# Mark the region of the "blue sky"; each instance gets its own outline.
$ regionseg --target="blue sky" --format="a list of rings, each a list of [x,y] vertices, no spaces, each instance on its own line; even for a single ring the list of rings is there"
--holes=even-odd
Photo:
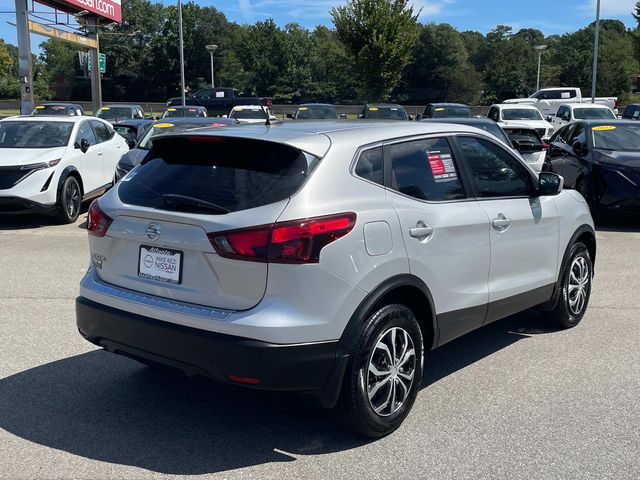
[[[515,30],[528,27],[541,29],[546,35],[566,33],[582,27],[594,20],[596,0],[412,0],[416,7],[422,8],[421,22],[445,22],[453,25],[460,30],[475,30],[486,33],[499,24],[511,25]],[[198,0],[200,5],[213,5],[224,13],[231,20],[241,23],[252,23],[256,21],[272,18],[282,26],[292,21],[311,28],[319,24],[332,25],[329,13],[330,7],[346,3],[346,0]],[[629,26],[635,26],[635,21],[631,15],[636,0],[602,0],[602,17],[619,19]],[[15,27],[6,23],[15,21],[14,14],[0,13],[0,37],[6,41],[15,44]],[[14,0],[0,0],[0,12],[5,12],[14,10]],[[45,38],[32,36],[33,50]],[[175,3],[174,1],[164,0],[164,3]]]

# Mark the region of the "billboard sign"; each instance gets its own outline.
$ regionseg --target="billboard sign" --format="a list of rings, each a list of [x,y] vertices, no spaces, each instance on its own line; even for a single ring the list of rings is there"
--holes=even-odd
[[[122,17],[121,0],[57,0],[60,2],[75,6],[88,11],[104,18],[120,23],[122,22]]]

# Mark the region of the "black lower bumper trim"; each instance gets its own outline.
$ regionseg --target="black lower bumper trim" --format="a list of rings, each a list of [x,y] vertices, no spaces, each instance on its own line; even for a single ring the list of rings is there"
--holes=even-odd
[[[134,358],[167,365],[182,370],[188,375],[202,375],[218,381],[230,382],[228,375],[260,379],[258,385],[247,385],[258,389],[302,392],[323,391],[323,397],[329,398],[334,397],[326,389],[336,383],[335,374],[340,375],[336,355],[337,341],[296,345],[280,345],[200,330],[157,320],[116,309],[95,302],[79,296],[76,300],[77,325],[81,334],[89,341],[111,352]]]
[[[23,198],[17,197],[0,197],[0,214],[14,214],[33,213],[50,214],[56,211],[58,205],[46,205]]]

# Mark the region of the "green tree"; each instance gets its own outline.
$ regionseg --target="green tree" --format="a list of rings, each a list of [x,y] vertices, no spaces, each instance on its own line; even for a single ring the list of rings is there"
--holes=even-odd
[[[16,73],[14,69],[15,62],[8,45],[0,38],[0,98],[7,99],[19,98],[20,94],[20,89]]]
[[[409,4],[409,0],[349,0],[346,5],[332,8],[331,14],[339,38],[350,52],[354,55],[357,72],[362,83],[361,96],[369,100],[387,99],[398,83],[405,68],[411,60],[411,53],[418,37],[417,14]]]

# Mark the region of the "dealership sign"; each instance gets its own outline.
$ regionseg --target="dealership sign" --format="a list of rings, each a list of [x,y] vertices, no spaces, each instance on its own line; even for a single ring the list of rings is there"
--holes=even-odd
[[[76,6],[110,20],[121,23],[122,19],[121,0],[63,0],[65,3]]]

